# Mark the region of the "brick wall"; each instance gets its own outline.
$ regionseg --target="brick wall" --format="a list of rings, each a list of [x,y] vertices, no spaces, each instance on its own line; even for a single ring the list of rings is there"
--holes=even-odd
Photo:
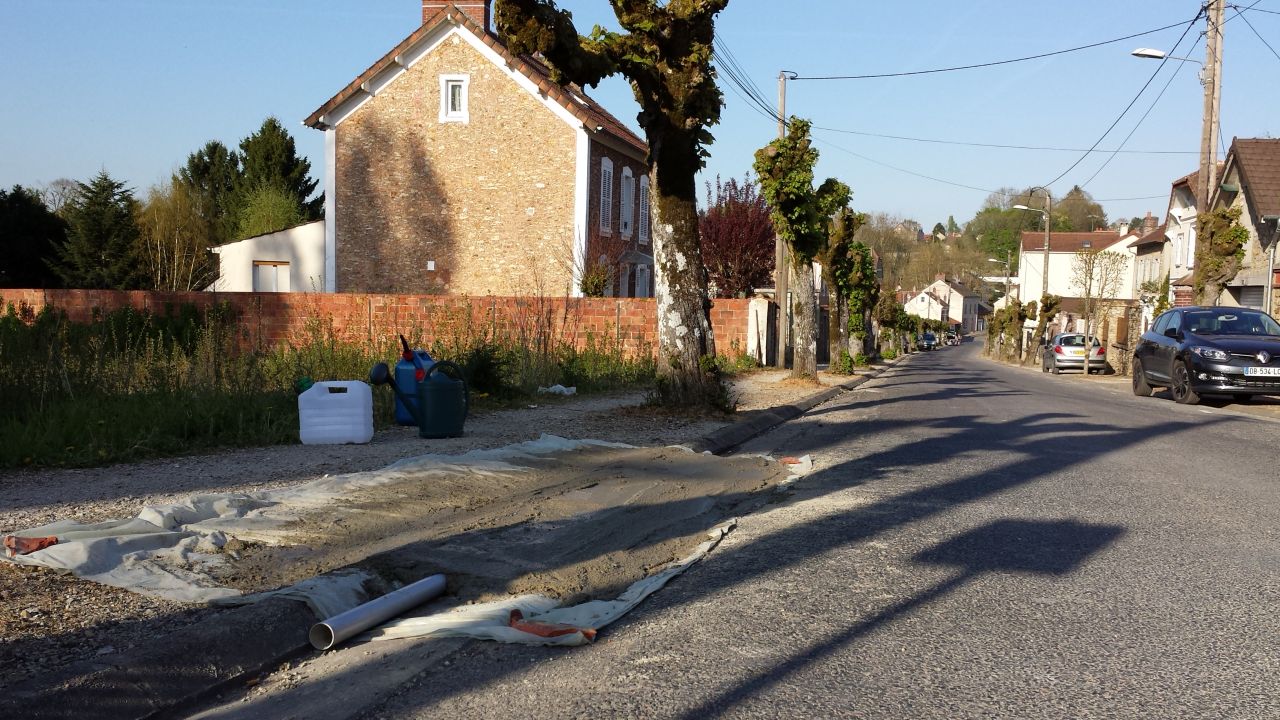
[[[302,339],[309,320],[330,320],[337,335],[348,340],[386,339],[403,332],[425,345],[458,332],[493,322],[513,335],[530,334],[541,324],[558,336],[582,346],[590,336],[616,338],[630,354],[651,353],[656,349],[656,308],[654,299],[630,298],[441,297],[436,295],[272,293],[229,293],[80,290],[0,290],[0,306],[25,305],[36,311],[49,304],[66,312],[72,321],[90,321],[96,312],[107,312],[125,307],[165,314],[167,308],[190,304],[203,309],[225,302],[236,310],[251,342],[265,346]],[[749,300],[725,299],[715,301],[710,314],[719,354],[730,354],[735,345],[745,353]]]

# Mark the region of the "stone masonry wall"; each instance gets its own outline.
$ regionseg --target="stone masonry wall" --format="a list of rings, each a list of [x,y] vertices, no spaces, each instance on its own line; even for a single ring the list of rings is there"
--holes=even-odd
[[[455,33],[451,35],[337,126],[336,144],[336,287],[339,292],[381,292],[468,295],[566,294],[571,281],[576,131]],[[467,98],[469,122],[440,122],[441,74],[469,75]]]
[[[634,298],[444,297],[429,295],[167,292],[91,290],[0,290],[0,312],[11,306],[37,312],[48,304],[67,313],[70,320],[84,323],[103,313],[126,307],[162,314],[188,303],[203,309],[225,302],[237,311],[249,342],[260,347],[302,341],[309,322],[318,319],[331,323],[336,336],[352,341],[388,339],[402,333],[424,346],[455,333],[493,323],[518,338],[539,323],[552,328],[555,335],[582,347],[590,336],[617,340],[629,355],[652,354],[656,349],[656,307],[653,299]],[[746,351],[749,300],[725,299],[715,301],[710,314],[718,352],[723,355]]]

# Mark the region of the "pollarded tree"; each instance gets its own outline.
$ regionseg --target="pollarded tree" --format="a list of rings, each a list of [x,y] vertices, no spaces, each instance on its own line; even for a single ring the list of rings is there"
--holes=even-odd
[[[740,182],[732,178],[723,183],[717,175],[714,189],[708,181],[706,206],[699,214],[699,229],[703,260],[718,297],[745,297],[753,288],[768,285],[775,261],[775,240],[768,207],[757,186],[749,177]]]
[[[75,197],[64,209],[64,216],[68,224],[67,240],[58,248],[58,260],[51,265],[67,287],[81,289],[136,289],[142,287],[145,277],[138,253],[138,227],[135,220],[137,204],[131,190],[102,171],[87,184],[81,183]]]
[[[46,206],[37,191],[16,185],[9,191],[0,189],[0,288],[52,288],[61,286],[58,276],[50,267],[49,262],[55,257],[56,249],[65,241],[67,228],[65,222]]]
[[[879,299],[879,285],[872,251],[864,244],[854,241],[857,232],[867,220],[867,215],[844,208],[837,214],[827,246],[819,257],[827,284],[831,288],[833,299],[829,322],[829,355],[834,365],[842,352],[854,356],[858,354],[871,355],[873,350],[870,328],[871,314]]]
[[[817,189],[813,188],[813,169],[819,153],[811,146],[808,121],[792,117],[785,137],[776,139],[756,152],[754,168],[771,211],[775,231],[787,244],[795,290],[792,294],[792,315],[795,323],[793,377],[816,378],[817,300],[814,290],[813,261],[826,245],[833,216],[848,205],[851,193],[848,186],[830,177]]]
[[[646,135],[650,170],[651,224],[654,251],[660,368],[666,399],[689,404],[723,404],[724,394],[719,378],[706,370],[715,352],[698,230],[696,174],[703,166],[712,137],[707,129],[719,122],[722,100],[711,63],[715,18],[729,0],[669,0],[661,5],[651,0],[610,0],[623,33],[595,28],[589,37],[578,34],[570,13],[558,9],[552,0],[496,0],[496,27],[509,49],[518,54],[540,53],[556,82],[593,86],[605,77],[621,73],[629,81],[641,109],[638,120]]]
[[[1249,240],[1249,233],[1239,222],[1242,212],[1240,207],[1232,208],[1220,208],[1198,215],[1198,225],[1193,280],[1197,303],[1208,305],[1217,304],[1224,288],[1239,272],[1244,256],[1244,244]]]

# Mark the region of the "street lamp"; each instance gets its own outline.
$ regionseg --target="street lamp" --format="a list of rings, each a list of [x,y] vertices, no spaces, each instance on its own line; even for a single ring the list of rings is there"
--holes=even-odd
[[[1042,286],[1042,293],[1041,304],[1045,296],[1049,294],[1049,262],[1051,233],[1050,226],[1050,221],[1052,209],[1052,197],[1050,191],[1044,187],[1038,186],[1031,188],[1028,192],[1029,196],[1034,196],[1035,191],[1042,191],[1046,198],[1046,209],[1031,208],[1025,205],[1014,205],[1013,209],[1040,212],[1044,219],[1045,236],[1043,249]]]
[[[994,258],[988,258],[988,262],[1003,263],[1005,271],[1004,290],[1004,300],[1007,306],[1009,299],[1010,266],[1011,264],[1011,250],[1006,250],[1006,258],[1004,261]]]
[[[1169,55],[1163,51],[1149,48],[1137,48],[1131,52],[1131,55],[1142,58],[1163,60],[1166,59],[1193,62],[1203,65],[1201,61],[1190,58],[1174,56]]]

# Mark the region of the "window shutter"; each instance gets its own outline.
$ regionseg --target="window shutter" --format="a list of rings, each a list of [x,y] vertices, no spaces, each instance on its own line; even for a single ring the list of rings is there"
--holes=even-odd
[[[639,243],[648,243],[649,239],[650,221],[649,212],[650,214],[649,180],[647,176],[642,176],[639,183],[640,189],[639,212]]]
[[[636,273],[636,297],[642,297],[646,298],[651,296],[649,290],[650,271],[647,265],[638,265]]]
[[[604,158],[601,162],[600,201],[600,229],[602,233],[611,233],[612,221],[613,175],[613,165],[611,160]]]
[[[619,221],[621,235],[629,237],[632,233],[634,212],[634,177],[630,168],[626,167],[623,171],[620,189],[621,201],[621,213]]]

